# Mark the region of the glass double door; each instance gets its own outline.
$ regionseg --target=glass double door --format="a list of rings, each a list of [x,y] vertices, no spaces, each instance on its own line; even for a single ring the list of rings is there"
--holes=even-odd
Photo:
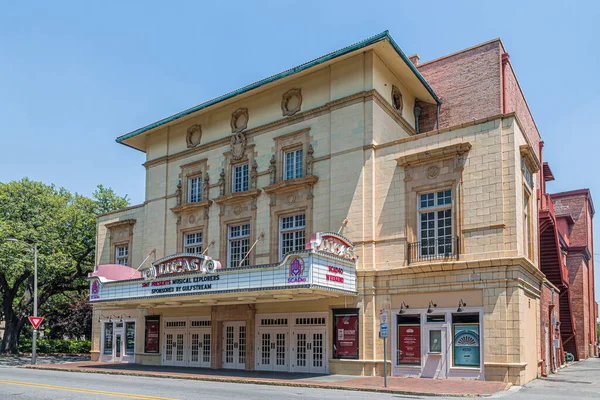
[[[245,369],[247,336],[246,335],[246,325],[244,321],[236,321],[232,322],[223,322],[223,346],[222,367],[226,369]]]
[[[318,328],[316,329],[296,330],[293,334],[293,355],[292,372],[318,373],[327,373],[327,337],[325,328]]]
[[[270,329],[268,330],[259,330],[258,335],[258,341],[256,350],[257,364],[257,370],[276,371],[288,371],[289,367],[289,334],[287,329]]]
[[[211,343],[211,336],[210,329],[205,329],[191,330],[165,330],[163,365],[184,366],[210,367]]]

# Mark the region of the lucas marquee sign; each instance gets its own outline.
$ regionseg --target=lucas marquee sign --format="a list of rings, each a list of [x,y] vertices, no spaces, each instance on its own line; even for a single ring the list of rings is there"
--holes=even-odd
[[[288,288],[312,288],[352,295],[356,295],[356,268],[357,258],[354,246],[349,240],[335,233],[318,233],[313,235],[305,250],[288,254],[281,263],[235,268],[222,268],[221,263],[207,256],[192,254],[175,254],[156,261],[149,267],[141,271],[141,279],[110,280],[99,275],[90,276],[90,301],[101,301],[130,300],[136,299],[200,295],[214,293],[236,293],[254,291],[277,290]]]

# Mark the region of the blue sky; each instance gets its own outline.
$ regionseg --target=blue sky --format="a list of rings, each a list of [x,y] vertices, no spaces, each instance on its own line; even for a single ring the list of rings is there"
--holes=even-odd
[[[406,54],[419,53],[422,62],[498,37],[502,38],[546,146],[544,157],[550,164],[557,181],[548,184],[551,192],[590,187],[600,211],[600,181],[591,162],[600,146],[600,130],[595,118],[600,109],[600,65],[599,38],[600,2],[594,1],[390,1],[242,1],[212,2],[188,1],[122,1],[91,2],[59,1],[3,2],[0,6],[0,181],[18,180],[25,176],[89,195],[99,182],[129,196],[134,204],[144,201],[144,154],[114,143],[115,137],[194,105],[388,29]],[[596,221],[596,237],[600,240],[600,222]],[[600,298],[600,272],[596,297]]]

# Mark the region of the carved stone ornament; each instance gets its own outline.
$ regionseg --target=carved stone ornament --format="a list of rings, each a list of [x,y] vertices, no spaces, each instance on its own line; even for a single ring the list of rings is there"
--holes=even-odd
[[[245,154],[246,146],[246,136],[242,133],[235,133],[231,138],[231,144],[230,142],[231,150],[231,155],[233,160],[238,160],[243,158]]]
[[[467,156],[468,153],[467,152],[463,152],[456,155],[456,157],[455,166],[456,170],[463,170],[466,164]]]
[[[249,116],[247,108],[240,108],[232,113],[231,121],[231,125],[232,133],[237,133],[242,131],[246,129],[248,124]]]
[[[437,177],[439,175],[440,171],[440,167],[436,165],[433,165],[429,167],[428,166],[427,173],[428,178],[433,179]]]
[[[202,135],[201,126],[197,124],[188,128],[187,133],[186,139],[187,147],[189,148],[193,148],[200,144],[201,139]]]
[[[179,180],[177,186],[176,192],[175,193],[176,199],[176,203],[178,206],[182,204],[182,185],[181,180]]]
[[[312,144],[309,144],[309,145],[306,158],[306,175],[308,176],[312,176],[313,174],[313,168],[314,158],[313,153],[314,155],[314,150]]]
[[[273,155],[270,161],[270,164],[268,169],[270,177],[270,183],[271,185],[275,184],[276,176],[276,160],[275,155]]]
[[[207,200],[208,200],[209,196],[209,178],[210,180],[208,173],[205,173],[203,178],[202,195],[202,199]]]
[[[296,195],[293,193],[292,193],[288,195],[286,199],[286,203],[289,205],[291,205],[295,204],[296,200]]]
[[[392,100],[392,104],[394,108],[397,112],[401,113],[403,108],[403,104],[402,95],[399,89],[394,85],[392,85],[392,95],[391,93]]]
[[[188,221],[191,224],[195,223],[196,219],[196,216],[193,214],[189,216]]]
[[[411,181],[412,179],[411,172],[410,167],[411,169],[410,165],[407,165],[404,167],[405,175],[404,181]]]
[[[240,205],[236,205],[233,211],[236,216],[241,214],[242,210],[242,207]]]
[[[250,178],[251,188],[256,189],[257,183],[258,171],[257,173],[258,165],[256,160],[253,160],[250,173]]]
[[[302,99],[301,90],[299,89],[291,89],[282,96],[281,108],[284,116],[289,116],[293,115],[301,110]]]
[[[224,169],[222,169],[218,183],[220,191],[220,196],[223,196],[225,193],[225,173]]]

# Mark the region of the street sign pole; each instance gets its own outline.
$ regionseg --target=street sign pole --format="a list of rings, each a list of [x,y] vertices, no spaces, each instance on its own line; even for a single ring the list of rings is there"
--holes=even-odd
[[[384,341],[383,345],[384,357],[384,368],[383,372],[384,374],[384,387],[387,387],[387,348],[388,326],[388,310],[380,310],[380,336]]]
[[[384,351],[384,387],[387,388],[387,348],[386,350],[387,337],[386,337],[383,339],[384,343],[384,347],[383,345]]]
[[[34,244],[34,317],[38,317],[38,308],[37,287],[37,244]],[[36,344],[37,338],[37,328],[34,327],[33,331],[32,346],[32,364],[36,364],[37,356],[36,352],[37,342]]]

